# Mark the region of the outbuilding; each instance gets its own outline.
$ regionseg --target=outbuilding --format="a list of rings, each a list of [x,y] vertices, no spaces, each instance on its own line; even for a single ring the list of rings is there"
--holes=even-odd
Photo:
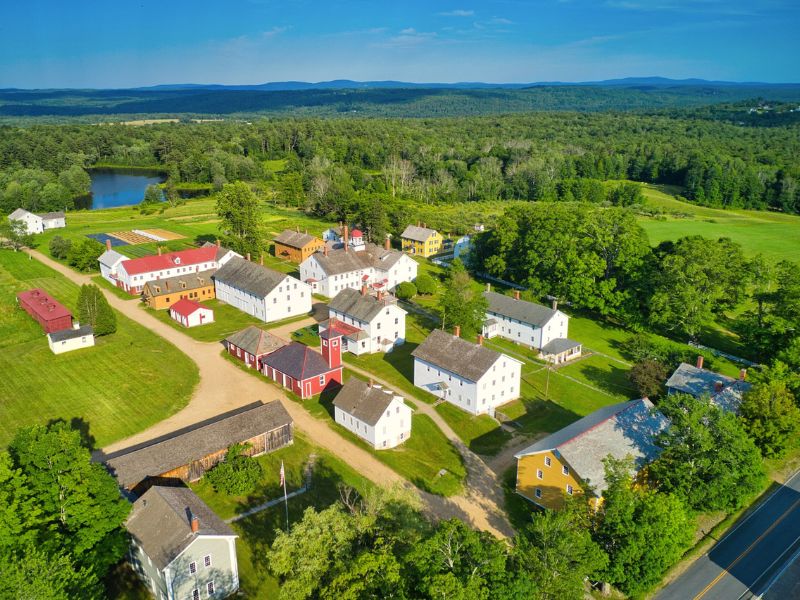
[[[169,309],[170,317],[185,327],[194,327],[214,322],[214,314],[213,310],[193,300],[183,298],[174,303]]]
[[[264,357],[286,345],[284,341],[274,335],[255,326],[250,326],[229,336],[223,342],[229,354],[242,361],[248,366],[258,370],[262,369]]]
[[[60,354],[75,350],[94,346],[95,342],[92,327],[88,326],[81,326],[76,322],[72,328],[61,330],[47,334],[49,347],[54,354]]]
[[[36,288],[17,293],[18,303],[27,313],[37,321],[46,333],[51,333],[72,327],[72,313],[42,289]]]

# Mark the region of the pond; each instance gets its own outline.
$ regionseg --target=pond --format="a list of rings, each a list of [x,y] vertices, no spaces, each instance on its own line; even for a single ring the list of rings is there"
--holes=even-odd
[[[76,208],[82,208],[91,210],[139,204],[143,200],[146,189],[148,185],[163,183],[167,179],[164,174],[157,171],[118,169],[91,169],[89,173],[91,180],[91,192],[89,197],[76,201]]]

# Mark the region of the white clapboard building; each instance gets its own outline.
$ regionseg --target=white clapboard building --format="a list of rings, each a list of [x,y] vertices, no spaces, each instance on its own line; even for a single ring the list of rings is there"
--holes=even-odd
[[[402,397],[371,382],[367,383],[355,377],[351,377],[338,393],[333,401],[336,423],[362,438],[376,449],[393,448],[406,441],[411,436],[412,420],[412,409],[405,404]]]
[[[477,337],[479,343],[475,344],[458,337],[460,328],[456,327],[456,336],[441,330],[434,330],[412,353],[414,360],[414,385],[423,389],[472,414],[488,414],[493,416],[496,407],[518,398],[520,394],[521,362],[482,345],[482,336]]]
[[[26,233],[33,234],[42,233],[47,230],[58,228],[63,228],[66,226],[65,213],[62,211],[36,214],[21,208],[17,208],[8,217],[9,220],[21,222],[25,225]]]
[[[239,257],[233,257],[213,275],[216,298],[221,301],[257,318],[265,322],[270,322],[308,313],[311,309],[312,301],[312,291],[309,285],[293,277]]]
[[[49,333],[47,336],[49,347],[54,354],[60,354],[83,348],[91,347],[95,345],[95,341],[92,327],[87,325],[81,327],[78,322],[74,322],[72,327]]]

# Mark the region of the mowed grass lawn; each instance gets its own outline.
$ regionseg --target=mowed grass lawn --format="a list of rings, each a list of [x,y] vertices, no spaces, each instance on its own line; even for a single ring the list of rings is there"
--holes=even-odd
[[[2,250],[0,254],[0,374],[0,446],[5,446],[20,427],[47,422],[52,419],[83,419],[99,447],[141,431],[174,413],[186,405],[199,377],[196,366],[179,350],[145,328],[117,313],[118,331],[112,335],[98,338],[95,347],[58,355],[52,354],[40,326],[17,305],[15,293],[35,287],[43,288],[70,309],[75,310],[79,289],[64,277],[21,252]]]

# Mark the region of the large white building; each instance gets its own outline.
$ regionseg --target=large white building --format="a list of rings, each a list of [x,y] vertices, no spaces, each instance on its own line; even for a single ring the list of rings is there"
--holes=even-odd
[[[416,278],[418,265],[413,259],[401,252],[388,248],[388,239],[385,247],[380,247],[373,244],[364,244],[355,248],[346,243],[343,248],[330,250],[326,247],[322,252],[317,252],[300,264],[300,279],[312,286],[313,292],[332,298],[345,289],[360,290],[363,285],[367,285],[370,289],[389,291],[401,282],[412,281]]]
[[[482,337],[478,337],[479,343],[474,344],[458,337],[459,332],[457,327],[455,336],[441,330],[434,330],[412,353],[414,360],[414,385],[423,389],[470,413],[494,415],[495,408],[519,397],[521,380],[521,362],[482,345]]]
[[[319,324],[320,333],[332,327],[338,329],[343,335],[343,350],[357,355],[378,352],[388,352],[405,342],[405,325],[406,311],[399,307],[395,297],[380,291],[371,296],[367,291],[367,287],[363,286],[361,291],[346,289],[338,293],[328,305],[329,319]]]
[[[335,418],[336,423],[362,438],[376,449],[393,448],[407,440],[411,436],[412,420],[412,409],[405,404],[402,397],[371,382],[367,383],[355,377],[351,377],[334,398]]]
[[[308,313],[311,309],[312,301],[312,291],[309,285],[288,275],[249,261],[237,256],[230,259],[213,275],[216,298],[232,306],[265,322],[270,322]]]
[[[19,207],[8,216],[8,220],[18,221],[24,223],[26,228],[26,232],[30,234],[42,233],[46,230],[57,228],[63,228],[66,226],[65,213],[62,211],[38,214],[32,213]]]
[[[488,307],[482,333],[486,338],[501,337],[538,350],[541,357],[551,362],[560,363],[580,357],[582,348],[581,343],[568,339],[568,315],[558,310],[554,303],[553,309],[520,299],[519,291],[515,291],[513,297],[486,290],[483,295],[488,302]]]

